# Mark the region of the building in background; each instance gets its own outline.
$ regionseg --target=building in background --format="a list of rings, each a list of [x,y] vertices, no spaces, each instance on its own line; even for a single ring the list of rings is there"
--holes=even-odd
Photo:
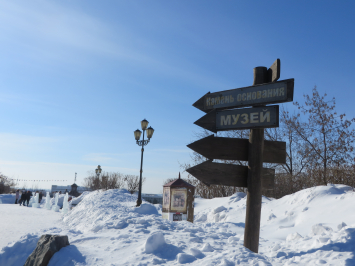
[[[142,193],[141,195],[144,200],[149,202],[153,204],[162,204],[163,202],[163,195],[161,194],[150,194]],[[132,194],[138,195],[138,191],[134,191],[134,193]]]
[[[142,193],[142,199],[143,199],[153,204],[162,204],[163,202],[163,195],[161,194],[146,194]]]
[[[63,193],[68,192],[68,193],[70,192],[72,188],[71,185],[66,186],[62,186],[52,185],[51,192],[51,193],[55,192],[59,192]],[[77,189],[77,190],[79,193],[83,193],[85,191],[91,191],[91,189],[86,187],[82,187],[78,186]]]

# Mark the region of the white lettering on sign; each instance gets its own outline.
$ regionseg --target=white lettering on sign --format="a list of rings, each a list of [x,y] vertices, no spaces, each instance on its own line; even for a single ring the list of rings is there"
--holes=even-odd
[[[240,116],[240,114],[237,114],[237,116],[233,115],[232,114],[233,120],[233,121],[232,125],[236,125]]]
[[[285,87],[281,87],[277,88],[264,90],[260,90],[252,92],[246,92],[248,93],[242,92],[238,93],[236,98],[236,102],[249,101],[260,99],[279,97],[284,97],[286,92],[285,91]],[[204,98],[206,99],[206,106],[222,105],[224,104],[233,103],[235,98],[231,95],[225,95],[227,96],[208,97]]]
[[[266,122],[270,122],[270,111],[264,110],[263,111],[265,112],[260,112],[260,122],[265,122],[266,119]]]
[[[228,116],[221,116],[221,126],[226,125],[230,125],[231,123],[231,115],[226,115]]]
[[[220,118],[220,126],[228,126],[233,125],[242,124],[244,125],[249,123],[254,124],[268,122],[270,122],[271,118],[271,114],[269,110],[267,109],[263,109],[263,111],[259,112],[246,113],[234,115],[221,115]],[[240,120],[238,119],[241,118]]]
[[[234,102],[234,100],[233,96],[229,95],[227,96],[211,97],[207,97],[206,100],[206,104],[207,106],[211,106],[221,104],[230,103]]]
[[[256,112],[252,113],[250,113],[250,123],[258,123],[259,122],[258,119],[258,113]]]
[[[240,122],[243,124],[247,124],[249,122],[248,115],[249,114],[244,114],[246,113],[242,114],[241,116],[243,119],[244,120]]]

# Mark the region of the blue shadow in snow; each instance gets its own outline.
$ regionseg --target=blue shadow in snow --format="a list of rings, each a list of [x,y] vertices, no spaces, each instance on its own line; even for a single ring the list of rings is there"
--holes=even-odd
[[[39,237],[38,235],[34,235],[28,234],[25,236],[17,242],[12,246],[7,246],[3,248],[0,252],[2,252],[0,255],[0,265],[24,265],[27,259],[31,254],[34,250],[36,248]]]
[[[48,264],[48,266],[73,266],[78,264],[79,263],[85,263],[85,258],[80,252],[75,245],[69,245],[61,249],[53,255]]]
[[[287,258],[291,258],[296,256],[300,256],[308,254],[317,252],[318,250],[325,251],[345,252],[349,252],[352,253],[352,258],[346,259],[345,261],[345,265],[348,266],[354,266],[355,264],[355,228],[347,228],[349,229],[345,229],[348,233],[347,243],[333,243],[325,245],[321,247],[312,249],[307,251],[297,252],[289,252],[286,257]]]
[[[166,244],[160,248],[159,251],[153,252],[154,255],[162,259],[169,260],[175,260],[178,253],[183,253],[183,251],[181,249],[171,244]]]

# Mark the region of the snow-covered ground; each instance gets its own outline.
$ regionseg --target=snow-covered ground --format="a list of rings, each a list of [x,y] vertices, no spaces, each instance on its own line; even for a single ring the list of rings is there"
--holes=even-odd
[[[195,202],[195,222],[172,222],[161,219],[161,206],[144,202],[139,208],[135,208],[136,197],[123,190],[96,191],[88,193],[75,200],[81,202],[68,213],[64,214],[45,209],[43,199],[41,208],[29,208],[11,204],[0,204],[0,266],[23,265],[26,259],[34,249],[40,236],[44,234],[53,234],[68,235],[70,244],[52,256],[49,266],[82,265],[177,265],[181,264],[202,265],[319,265],[355,265],[355,193],[350,187],[342,185],[316,186],[276,200],[263,197],[259,254],[256,254],[243,247],[246,198],[244,193],[236,193],[230,197],[207,200],[198,198]]]

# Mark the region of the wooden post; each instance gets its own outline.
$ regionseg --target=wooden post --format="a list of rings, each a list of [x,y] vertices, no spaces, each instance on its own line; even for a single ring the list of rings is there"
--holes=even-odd
[[[259,241],[261,210],[262,198],[261,189],[262,189],[261,182],[261,178],[263,166],[264,133],[264,129],[251,129],[249,138],[248,159],[248,178],[247,182],[248,188],[247,196],[246,215],[244,237],[244,246],[254,252],[258,254]],[[268,79],[267,68],[265,67],[256,67],[254,70],[254,85],[266,83]]]

